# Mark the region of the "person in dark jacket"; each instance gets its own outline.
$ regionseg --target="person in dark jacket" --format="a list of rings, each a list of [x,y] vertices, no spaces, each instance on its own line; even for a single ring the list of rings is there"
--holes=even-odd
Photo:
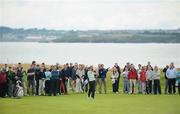
[[[7,73],[7,77],[8,81],[7,80],[8,84],[8,95],[9,97],[13,97],[13,93],[15,86],[16,82],[15,77],[15,73],[12,69],[12,67],[9,67],[9,69]]]
[[[168,91],[168,79],[166,75],[166,72],[169,67],[167,64],[166,66],[163,70],[165,81],[165,88],[164,86],[165,89],[164,91],[166,95]]]
[[[100,82],[100,89],[99,87],[100,91],[99,91],[101,95],[102,91],[102,83],[104,86],[104,93],[106,94],[107,93],[106,82],[107,84],[106,79],[106,75],[108,71],[109,68],[105,69],[103,64],[101,64],[101,66],[99,70]]]
[[[85,74],[84,79],[83,83],[84,81],[83,88],[85,89],[83,89],[87,94],[88,90],[88,83],[85,82],[88,82],[88,76],[87,71],[88,73],[88,67],[86,65],[85,70]]]
[[[28,86],[28,91],[27,92],[30,96],[30,89],[32,89],[32,94],[34,97],[36,93],[35,88],[36,90],[35,83],[36,83],[35,80],[35,66],[36,65],[32,64],[30,70],[29,68],[27,72],[28,78],[27,76]]]
[[[72,91],[75,92],[76,90],[75,91],[76,87],[76,75],[77,67],[75,65],[72,70],[71,79],[72,80],[71,83],[72,87]]]
[[[39,85],[40,71],[40,66],[38,65],[37,64],[35,69],[35,73],[36,87],[36,95],[39,95]]]
[[[45,95],[45,93],[44,89],[45,87],[44,88],[45,83],[45,75],[44,68],[40,68],[39,77],[39,92],[38,90],[40,96],[41,95]]]
[[[19,61],[18,66],[16,69],[17,71],[17,75],[20,81],[22,81],[23,73],[23,67],[22,67],[20,62]]]
[[[119,85],[120,81],[121,71],[119,66],[118,63],[115,63],[114,68],[115,66],[117,70],[119,75],[118,74],[117,85],[117,92],[119,92]]]
[[[127,67],[128,71],[130,71],[131,67],[131,66],[130,62],[127,62],[125,66],[124,65],[123,73]]]
[[[51,72],[52,77],[51,78],[51,96],[53,94],[55,97],[57,94],[57,89],[59,85],[58,86],[59,82],[59,72],[56,68],[55,66],[51,67],[53,68]]]

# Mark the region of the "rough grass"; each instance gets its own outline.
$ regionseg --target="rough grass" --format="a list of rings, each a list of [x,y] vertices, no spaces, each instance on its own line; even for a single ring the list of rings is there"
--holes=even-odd
[[[179,114],[180,110],[179,105],[180,107],[180,96],[178,95],[134,95],[112,94],[96,94],[96,96],[95,100],[89,99],[87,99],[87,95],[85,94],[68,94],[70,95],[58,96],[54,97],[50,96],[23,97],[22,99],[14,99],[6,98],[4,99],[0,98],[0,114],[121,114],[154,114],[152,113],[161,114]]]

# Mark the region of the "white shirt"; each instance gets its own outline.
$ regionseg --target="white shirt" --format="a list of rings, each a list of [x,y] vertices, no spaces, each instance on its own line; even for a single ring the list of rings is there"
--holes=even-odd
[[[92,71],[88,71],[87,73],[89,80],[90,81],[94,81],[95,79],[95,73]]]

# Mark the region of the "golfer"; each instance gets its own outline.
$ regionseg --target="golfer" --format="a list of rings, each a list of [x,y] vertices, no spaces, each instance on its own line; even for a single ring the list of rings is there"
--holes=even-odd
[[[93,70],[93,66],[90,66],[88,72],[87,73],[89,81],[89,85],[88,98],[90,98],[90,95],[93,100],[95,96],[95,72]]]

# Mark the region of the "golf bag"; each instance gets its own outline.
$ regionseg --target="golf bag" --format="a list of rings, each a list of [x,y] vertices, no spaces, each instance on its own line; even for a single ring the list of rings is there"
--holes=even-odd
[[[22,85],[22,82],[18,80],[17,82],[16,80],[16,84],[14,93],[14,97],[20,98],[21,97],[24,95],[23,88],[21,85]]]

